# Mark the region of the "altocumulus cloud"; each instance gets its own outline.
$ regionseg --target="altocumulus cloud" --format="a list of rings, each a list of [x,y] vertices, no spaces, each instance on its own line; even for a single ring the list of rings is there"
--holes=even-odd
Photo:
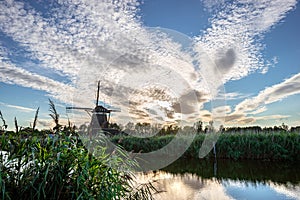
[[[221,9],[217,6],[214,16],[211,19],[211,27],[204,31],[204,34],[195,38],[196,42],[195,49],[204,49],[209,57],[202,57],[202,62],[206,63],[209,58],[214,65],[207,64],[201,67],[203,73],[210,73],[212,76],[218,71],[225,76],[223,77],[224,81],[240,79],[241,78],[256,70],[265,70],[264,61],[260,52],[263,46],[257,39],[259,37],[263,37],[263,34],[285,17],[288,12],[295,7],[297,0],[291,0],[284,1],[278,0],[264,0],[260,1],[244,0],[236,0],[231,2],[204,0],[205,4],[209,9],[221,4]],[[201,56],[198,57],[201,61]]]
[[[235,108],[235,112],[242,112],[244,113],[257,111],[258,108],[261,111],[265,111],[265,109],[261,109],[262,106],[267,105],[271,103],[276,102],[285,98],[292,95],[299,94],[300,92],[300,73],[297,74],[289,78],[278,84],[266,88],[262,91],[256,96],[252,98],[247,99],[238,104]]]
[[[0,105],[6,106],[7,107],[12,108],[25,112],[34,112],[37,110],[30,108],[21,106],[8,104],[1,102],[0,101]]]
[[[259,120],[279,119],[288,118],[288,115],[272,115],[256,117],[248,115],[253,115],[265,112],[267,109],[267,105],[281,100],[288,97],[292,95],[300,94],[300,73],[298,73],[280,83],[274,85],[266,88],[260,92],[257,96],[251,98],[247,98],[235,106],[234,111],[227,116],[225,121],[230,123],[239,122],[250,123]]]
[[[198,102],[200,106],[186,104],[186,112],[196,110],[205,102],[210,101],[208,92],[214,94],[209,96],[213,99],[221,83],[231,80],[239,79],[254,71],[264,69],[264,62],[260,52],[262,45],[256,39],[285,17],[285,16],[296,4],[296,0],[268,0],[256,1],[238,0],[230,2],[220,1],[205,1],[205,5],[214,13],[210,21],[212,26],[190,41],[197,56],[193,57],[190,53],[182,50],[182,46],[160,31],[150,30],[141,23],[143,23],[137,14],[139,2],[135,0],[103,1],[80,1],[70,0],[53,2],[47,9],[40,9],[27,2],[12,1],[0,1],[0,31],[14,41],[14,48],[20,48],[26,50],[27,54],[22,56],[27,61],[38,61],[42,69],[51,70],[64,76],[69,81],[63,83],[40,74],[27,71],[20,62],[15,62],[10,55],[15,53],[0,42],[0,81],[11,84],[16,84],[48,92],[50,96],[66,103],[73,103],[77,105],[92,105],[95,84],[92,80],[103,80],[102,99],[109,99],[112,90],[117,98],[116,104],[122,108],[126,106],[121,99],[129,93],[135,93],[157,101],[161,98],[160,94],[156,96],[151,92],[136,92],[136,86],[128,79],[135,78],[133,74],[141,75],[149,73],[162,79],[167,79],[171,82],[175,82],[183,86],[176,89],[178,93],[178,99],[184,98],[190,89],[195,92],[196,98],[202,97]],[[287,82],[285,87],[273,88],[274,99],[264,99],[267,103],[291,94],[298,89],[295,84],[291,90]],[[149,109],[150,113],[144,107],[150,103],[137,98],[137,102],[143,109],[135,113],[139,115],[158,114],[158,110]],[[215,71],[220,71],[222,82],[216,83]],[[174,118],[168,107],[162,106],[170,118]],[[181,79],[176,79],[171,75],[180,74]],[[170,105],[177,105],[173,96]],[[257,97],[257,102],[264,97]],[[161,70],[159,66],[167,66]],[[74,96],[85,97],[76,99]],[[47,7],[40,2],[41,7]],[[115,87],[121,82],[122,86]],[[242,104],[237,107],[245,108]],[[160,90],[162,94],[168,92]],[[253,107],[254,110],[256,105],[248,105]]]

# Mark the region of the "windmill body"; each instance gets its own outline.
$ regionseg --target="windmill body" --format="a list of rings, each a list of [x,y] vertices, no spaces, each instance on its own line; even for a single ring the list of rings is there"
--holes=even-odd
[[[102,106],[98,106],[93,110],[91,122],[91,127],[97,127],[97,126],[101,128],[108,128],[109,121],[108,120],[108,116],[106,115],[110,115],[110,111],[104,107]]]

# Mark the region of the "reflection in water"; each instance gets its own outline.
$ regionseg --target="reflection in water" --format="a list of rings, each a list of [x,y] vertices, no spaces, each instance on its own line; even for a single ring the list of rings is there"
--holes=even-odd
[[[268,199],[272,200],[283,199],[289,200],[290,199],[300,199],[300,185],[296,186],[292,186],[290,187],[287,185],[280,184],[276,184],[272,182],[264,183],[256,182],[258,183],[253,183],[245,181],[239,181],[225,180],[227,181],[222,181],[222,186],[226,189],[227,193],[231,195],[234,199]]]
[[[171,199],[175,200],[194,199],[217,199],[224,200],[233,199],[227,195],[225,189],[221,186],[217,180],[202,179],[202,178],[192,174],[176,175],[161,171],[155,173],[139,174],[138,177],[139,182],[146,182],[150,180],[154,181],[153,185],[162,192],[154,195],[155,199],[162,200],[167,200]]]
[[[283,194],[290,198],[299,199],[300,199],[300,184],[296,185],[295,186],[290,184],[286,185],[275,184],[271,182],[269,183],[270,187],[274,189],[277,193]]]
[[[248,172],[249,162],[243,162],[221,161],[217,164],[224,162],[218,166],[219,175],[215,176],[214,164],[209,161],[201,161],[206,163],[199,164],[200,160],[193,164],[194,161],[188,160],[183,161],[181,160],[160,171],[144,173],[139,173],[137,176],[138,182],[154,181],[153,185],[162,192],[154,195],[155,199],[167,200],[172,199],[184,200],[211,199],[222,199],[226,200],[231,199],[300,199],[300,191],[299,170],[291,165],[289,170],[286,164],[281,165],[277,162],[276,166],[280,169],[285,169],[285,171],[281,171],[280,177],[262,175],[255,170],[258,174],[248,174],[248,175],[241,173],[239,179],[239,175],[236,171],[233,175],[224,173],[237,167],[239,172]],[[258,168],[263,171],[273,169],[271,168],[263,169],[261,165],[268,167],[269,164],[274,165],[274,163],[260,163],[256,161]],[[292,171],[297,173],[292,177],[283,179],[285,173],[289,173]],[[222,170],[219,166],[227,166],[226,162],[230,162],[231,169]],[[211,171],[208,170],[210,165]],[[194,166],[194,170],[190,168]],[[204,174],[208,172],[212,174]],[[200,167],[207,167],[206,169]]]

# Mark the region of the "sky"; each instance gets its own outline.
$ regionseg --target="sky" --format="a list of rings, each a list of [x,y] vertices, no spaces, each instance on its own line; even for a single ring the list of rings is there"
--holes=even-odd
[[[66,124],[68,119],[75,124],[88,123],[89,117],[88,113],[76,111],[66,112],[66,106],[94,107],[97,85],[97,81],[101,79],[100,103],[107,107],[119,108],[121,112],[112,114],[112,121],[124,124],[130,121],[186,125],[201,120],[206,123],[211,120],[226,126],[277,126],[284,123],[290,126],[300,125],[300,45],[299,6],[297,0],[235,0],[231,1],[223,0],[107,0],[21,1],[5,0],[0,2],[0,109],[10,129],[14,129],[13,122],[15,116],[21,126],[26,127],[32,123],[36,109],[40,106],[38,128],[46,128],[53,125],[49,115],[48,98],[53,100],[60,114],[61,124]]]

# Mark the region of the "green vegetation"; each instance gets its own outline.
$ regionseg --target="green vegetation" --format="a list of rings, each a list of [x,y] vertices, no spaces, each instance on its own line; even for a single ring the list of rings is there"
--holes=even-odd
[[[216,144],[216,153],[218,158],[235,159],[233,160],[244,159],[276,160],[300,161],[300,133],[274,132],[276,133],[254,134],[248,133],[244,134],[236,133],[227,133],[221,134]],[[157,136],[145,139],[128,136],[125,137],[119,136],[112,137],[112,141],[120,145],[129,151],[140,152],[148,152],[156,150],[163,147],[173,139],[174,135],[169,135],[165,136]],[[188,150],[184,153],[183,157],[194,158],[198,158],[200,148],[205,138],[205,134],[197,134]],[[210,152],[207,156],[207,158],[214,157],[213,152]]]
[[[120,170],[114,166],[122,164],[123,170],[125,164],[127,170],[137,163],[133,161],[127,162],[125,158],[116,156],[122,154],[122,148],[115,148],[116,154],[113,159],[105,153],[106,148],[96,145],[103,141],[94,139],[83,145],[84,141],[80,139],[74,130],[70,125],[62,127],[59,123],[59,116],[52,101],[50,101],[50,106],[51,116],[55,123],[55,127],[51,130],[39,131],[35,129],[39,109],[37,110],[32,128],[20,128],[15,117],[15,125],[16,131],[6,131],[6,124],[0,111],[0,117],[4,123],[2,130],[0,130],[0,199],[88,199],[99,199],[103,200],[118,199],[152,199],[152,194],[156,191],[151,183],[141,184],[136,183],[133,175],[130,171]],[[90,145],[100,147],[93,149],[93,153],[86,149],[86,145]]]
[[[86,150],[79,139],[75,136],[68,133],[61,132],[57,135],[50,136],[43,132],[37,132],[25,137],[20,131],[19,134],[14,133],[2,135],[0,138],[1,149],[0,186],[1,199],[122,199],[132,199],[133,196],[137,199],[149,199],[151,196],[151,185],[147,185],[135,187],[133,177],[129,172],[122,172],[107,165],[110,161],[108,156],[102,148],[102,152],[97,152],[97,157],[95,157]]]
[[[279,160],[300,161],[300,135],[297,133],[275,133],[273,134],[225,134],[221,135],[218,141],[216,146],[217,150],[217,154],[219,158],[244,159],[250,159],[273,160]]]

